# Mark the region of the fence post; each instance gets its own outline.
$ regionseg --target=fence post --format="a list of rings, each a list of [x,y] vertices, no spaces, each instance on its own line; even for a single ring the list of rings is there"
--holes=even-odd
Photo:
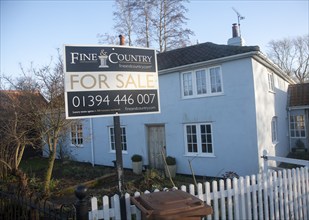
[[[263,172],[266,173],[268,172],[268,159],[267,154],[268,156],[268,151],[267,150],[263,150],[263,156],[260,157],[263,158],[264,163],[263,164]]]
[[[87,202],[85,198],[87,194],[87,189],[85,186],[81,185],[78,185],[75,191],[75,195],[78,199],[78,200],[75,205],[76,211],[76,219],[79,220],[88,220],[88,211]]]

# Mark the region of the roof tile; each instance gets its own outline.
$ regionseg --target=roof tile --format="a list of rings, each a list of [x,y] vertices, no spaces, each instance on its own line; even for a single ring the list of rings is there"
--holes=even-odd
[[[289,102],[289,107],[302,106],[309,106],[309,83],[305,83],[303,84],[299,84],[289,85],[289,97],[288,104]]]
[[[260,51],[259,46],[242,46],[220,45],[208,42],[199,44],[183,48],[181,48],[157,54],[158,62],[158,69],[161,70],[168,69],[176,67],[183,66],[190,64],[206,61],[229,56],[255,51]]]

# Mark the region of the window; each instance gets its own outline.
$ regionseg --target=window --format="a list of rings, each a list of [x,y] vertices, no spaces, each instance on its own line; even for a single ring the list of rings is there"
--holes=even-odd
[[[186,152],[189,154],[194,154],[192,155],[200,154],[202,155],[213,154],[212,132],[211,124],[206,124],[202,123],[204,124],[189,124],[185,125]]]
[[[277,124],[278,122],[277,117],[273,117],[271,123],[271,127],[272,141],[273,143],[277,143],[278,141],[278,129],[277,131],[278,126]]]
[[[275,91],[274,88],[274,74],[269,72],[268,75],[268,87],[269,91],[274,92]]]
[[[126,131],[125,127],[121,127],[121,139],[122,151],[127,151]],[[109,129],[110,133],[110,143],[111,151],[115,151],[116,150],[115,147],[115,136],[114,127],[110,127]]]
[[[76,146],[80,146],[83,145],[83,128],[81,123],[72,123],[71,126],[71,144]]]
[[[210,71],[211,87],[211,93],[218,93],[222,92],[221,81],[220,68],[216,67],[217,68],[212,68],[208,71]]]
[[[205,94],[207,93],[206,80],[206,74],[205,70],[198,70],[200,71],[196,71],[196,78],[197,90],[197,94]]]
[[[192,73],[184,73],[183,76],[183,84],[184,96],[189,96],[193,94],[192,78]]]
[[[306,137],[305,133],[306,135],[305,123],[305,119],[304,115],[293,115],[291,116],[290,117],[290,136],[293,138],[304,138]]]
[[[182,73],[182,82],[183,96],[184,98],[188,98],[211,95],[220,94],[223,92],[222,82],[221,69],[220,67],[210,67],[212,68],[197,70],[192,72],[188,72]]]

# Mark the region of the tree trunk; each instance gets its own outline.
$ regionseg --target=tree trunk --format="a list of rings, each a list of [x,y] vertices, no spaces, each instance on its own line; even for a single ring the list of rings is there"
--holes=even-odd
[[[45,175],[44,188],[44,192],[45,196],[49,196],[50,192],[50,183],[52,175],[52,173],[53,169],[56,156],[56,150],[52,150],[54,151],[50,152],[48,163],[48,167]]]

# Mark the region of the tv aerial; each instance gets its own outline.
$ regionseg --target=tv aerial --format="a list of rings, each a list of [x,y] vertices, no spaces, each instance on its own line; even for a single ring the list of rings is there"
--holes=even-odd
[[[240,20],[244,20],[246,18],[240,14],[233,6],[232,8],[237,15],[238,19],[238,21],[239,33],[241,33],[240,30]]]

